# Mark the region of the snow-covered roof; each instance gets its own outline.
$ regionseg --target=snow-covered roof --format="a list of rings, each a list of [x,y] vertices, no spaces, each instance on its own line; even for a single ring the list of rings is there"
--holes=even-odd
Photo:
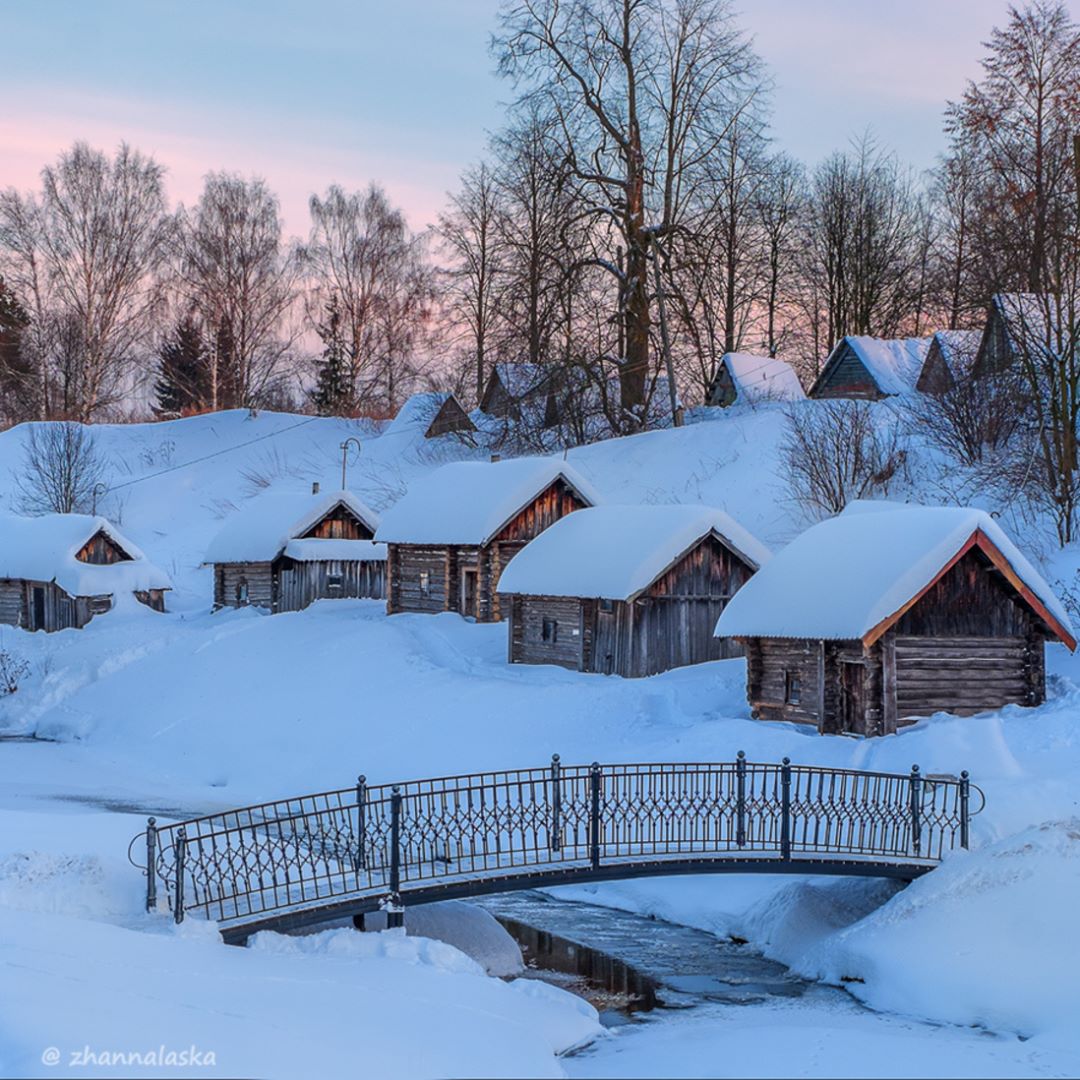
[[[951,373],[956,374],[970,366],[976,356],[982,337],[982,330],[943,330],[935,333],[933,339],[938,344],[940,352]]]
[[[490,378],[497,378],[509,394],[516,399],[547,388],[552,378],[552,369],[543,365],[523,362],[502,362],[494,365]]]
[[[88,597],[173,588],[169,576],[150,562],[140,550],[102,517],[78,514],[50,514],[37,517],[0,515],[0,579],[54,582],[72,597]],[[104,534],[130,558],[111,564],[84,563],[76,558],[77,553],[99,532]]]
[[[871,376],[881,392],[887,395],[905,394],[913,391],[922,369],[932,338],[885,339],[867,336],[848,335],[834,350],[818,381],[826,379],[834,360],[838,360],[842,345],[848,344]]]
[[[369,540],[308,538],[291,540],[285,545],[284,556],[299,562],[320,561],[385,561],[387,556],[387,545]]]
[[[586,503],[595,504],[601,500],[588,481],[562,459],[529,457],[492,463],[474,462],[457,462],[445,465],[422,476],[413,483],[401,500],[387,511],[375,537],[381,543],[482,545],[490,541],[511,518],[561,477]]]
[[[444,406],[452,399],[461,411],[462,415],[468,420],[467,414],[451,392],[422,392],[410,396],[403,404],[396,415],[383,431],[383,435],[405,433],[414,434],[418,430],[422,433],[426,434]]]
[[[772,637],[875,641],[914,599],[933,582],[974,537],[982,536],[981,548],[993,557],[994,552],[1044,608],[1054,630],[1072,647],[1076,644],[1067,612],[1042,577],[988,513],[963,507],[928,507],[878,502],[855,502],[836,517],[817,524],[796,538],[734,596],[718,621],[716,634],[723,637]]]
[[[754,354],[733,352],[724,354],[720,364],[725,367],[735,387],[739,404],[752,404],[765,401],[784,401],[803,400],[806,396],[800,381],[791,365],[782,360]]]
[[[444,403],[451,395],[447,393],[433,392],[415,393],[407,399],[384,430],[383,434],[394,434],[417,427],[427,428],[435,417]]]
[[[1077,318],[1069,313],[1069,302],[1063,298],[1054,294],[1014,293],[1000,293],[992,296],[992,304],[1004,318],[1007,331],[1014,347],[1027,347],[1029,351],[1047,349],[1055,353],[1063,348],[1070,349],[1074,346],[1070,339],[1071,329]]]
[[[685,552],[712,532],[756,569],[771,558],[767,548],[722,510],[698,505],[604,505],[571,513],[547,529],[514,556],[499,578],[498,591],[502,593],[629,600],[651,585]]]
[[[350,492],[340,490],[321,494],[270,491],[257,496],[234,513],[211,542],[204,559],[205,563],[261,562],[272,561],[280,555],[288,542],[301,536],[341,503],[369,529],[374,532],[379,523],[379,516]]]

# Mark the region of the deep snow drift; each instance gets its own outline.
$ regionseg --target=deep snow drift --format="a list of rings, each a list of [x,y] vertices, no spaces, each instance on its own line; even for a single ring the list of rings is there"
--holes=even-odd
[[[326,601],[304,612],[269,617],[250,610],[210,613],[210,574],[200,566],[208,542],[245,498],[263,490],[309,491],[312,480],[338,487],[341,441],[359,433],[365,450],[349,471],[349,487],[383,513],[415,476],[472,451],[451,439],[424,440],[405,430],[383,436],[347,421],[233,413],[166,424],[99,429],[98,437],[121,483],[102,508],[176,583],[168,615],[126,605],[78,631],[34,635],[4,627],[0,643],[31,667],[16,694],[0,699],[0,731],[59,740],[0,744],[0,1073],[50,1072],[40,1059],[45,1048],[216,1047],[223,1073],[291,1076],[302,1073],[405,1075],[558,1075],[556,1054],[597,1035],[596,1014],[575,999],[534,983],[502,984],[448,944],[339,929],[301,939],[261,936],[248,951],[221,946],[210,928],[191,919],[180,932],[140,912],[142,879],[123,857],[148,812],[167,818],[349,784],[362,771],[375,783],[484,768],[542,764],[557,750],[565,761],[727,760],[742,748],[749,757],[903,771],[969,771],[988,799],[974,823],[973,848],[901,893],[879,883],[755,878],[654,879],[581,890],[590,898],[741,936],[805,974],[843,984],[872,1007],[947,1024],[985,1026],[1028,1056],[1009,1056],[1003,1072],[1080,1069],[1080,952],[1073,911],[1080,892],[1078,665],[1059,645],[1049,649],[1050,699],[1045,706],[961,719],[938,716],[883,740],[824,738],[797,727],[749,720],[740,661],[723,661],[637,681],[505,664],[505,625],[472,625],[455,616],[387,616],[375,601]],[[783,413],[765,408],[724,410],[712,422],[571,450],[569,463],[608,501],[703,503],[719,507],[776,550],[804,525],[777,472]],[[733,1073],[758,1072],[754,1049],[783,1018],[749,1011],[717,1022],[621,1033],[568,1065],[574,1070],[713,1072],[720,1047]],[[933,1070],[932,1030],[906,1020],[905,1036],[865,1057],[875,1029],[851,1033],[851,1060],[864,1072]],[[837,1056],[798,1055],[795,1035],[760,1068],[812,1075],[837,1071]],[[1049,545],[1001,520],[1049,581],[1075,574],[1075,551],[1041,562]],[[19,467],[21,429],[0,435],[0,483]]]

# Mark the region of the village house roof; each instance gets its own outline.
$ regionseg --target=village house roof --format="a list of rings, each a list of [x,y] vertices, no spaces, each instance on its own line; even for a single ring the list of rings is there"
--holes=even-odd
[[[721,357],[720,367],[726,370],[737,393],[735,404],[755,404],[767,401],[784,401],[803,400],[806,396],[798,376],[790,364],[780,359],[748,353],[730,352]]]
[[[943,330],[935,333],[932,340],[936,341],[942,357],[953,376],[960,374],[974,362],[982,336],[982,330]]]
[[[842,359],[845,344],[849,346],[883,395],[897,395],[910,393],[914,390],[930,347],[931,338],[886,339],[868,336],[848,335],[841,340],[833,350],[815,384],[815,388],[827,382],[832,368]],[[810,396],[815,396],[813,387]]]
[[[433,470],[415,481],[401,500],[387,511],[376,535],[377,541],[402,544],[485,545],[521,510],[560,478],[588,505],[601,501],[591,484],[577,471],[560,458],[541,458],[529,457],[493,463],[475,462],[455,462]]]
[[[420,392],[412,395],[404,402],[396,415],[383,431],[383,435],[414,434],[419,431],[426,437],[431,438],[456,431],[476,431],[475,425],[453,394],[448,392]]]
[[[859,640],[870,646],[967,551],[978,547],[1062,642],[1074,649],[1076,643],[1068,614],[1046,582],[988,513],[963,507],[928,507],[877,502],[855,502],[836,517],[817,524],[795,539],[733,597],[717,623],[716,636],[787,638],[819,640]]]
[[[128,592],[172,589],[172,584],[167,574],[149,561],[143,552],[102,517],[79,514],[48,514],[37,517],[0,515],[0,579],[55,583],[72,597],[89,597],[120,594]],[[128,558],[108,564],[86,563],[75,557],[98,533],[102,533]]]
[[[769,561],[770,551],[724,511],[699,505],[604,505],[571,513],[547,529],[514,556],[499,578],[499,593],[548,596],[630,600],[649,587],[684,554],[711,533],[755,569]]]
[[[318,494],[299,492],[266,492],[249,501],[233,514],[211,542],[203,561],[209,563],[271,562],[284,552],[290,542],[298,539],[338,506],[343,505],[373,533],[379,525],[379,516],[349,491],[339,491]],[[359,553],[362,549],[350,549],[359,552],[349,556],[327,554],[319,557],[331,559],[380,558]],[[326,544],[339,544],[344,541],[315,539],[311,543]]]

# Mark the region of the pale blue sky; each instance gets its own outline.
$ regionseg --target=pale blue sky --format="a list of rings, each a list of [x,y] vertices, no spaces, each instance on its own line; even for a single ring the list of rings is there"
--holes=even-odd
[[[378,179],[419,227],[432,221],[462,167],[482,154],[486,131],[498,125],[510,88],[495,77],[487,46],[499,0],[338,0],[233,2],[198,0],[26,0],[4,6],[6,47],[0,69],[0,185],[31,186],[42,163],[78,137],[109,148],[124,139],[157,156],[169,169],[171,194],[191,201],[208,169],[225,168],[264,175],[280,195],[289,230],[305,230],[307,194],[334,181],[356,188]],[[941,108],[976,72],[982,41],[1006,10],[999,0],[910,0],[894,7],[865,0],[741,0],[742,20],[776,78],[774,134],[779,145],[812,163],[867,127],[919,167],[928,166],[942,147]]]

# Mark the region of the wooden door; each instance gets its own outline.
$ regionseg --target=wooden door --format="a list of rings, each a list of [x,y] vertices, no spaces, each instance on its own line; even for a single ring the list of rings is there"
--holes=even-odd
[[[865,725],[865,666],[859,663],[841,662],[840,725],[839,730],[845,732],[862,733]]]
[[[32,590],[32,623],[30,629],[35,631],[38,630],[46,629],[46,600],[44,587],[38,586],[34,586]]]
[[[603,601],[599,601],[596,617],[596,628],[593,645],[593,670],[598,673],[611,674],[615,671],[615,661],[617,629],[616,615],[612,604],[606,611]]]
[[[477,614],[478,572],[477,568],[463,568],[461,574],[461,602],[460,611],[463,616],[475,618]]]

